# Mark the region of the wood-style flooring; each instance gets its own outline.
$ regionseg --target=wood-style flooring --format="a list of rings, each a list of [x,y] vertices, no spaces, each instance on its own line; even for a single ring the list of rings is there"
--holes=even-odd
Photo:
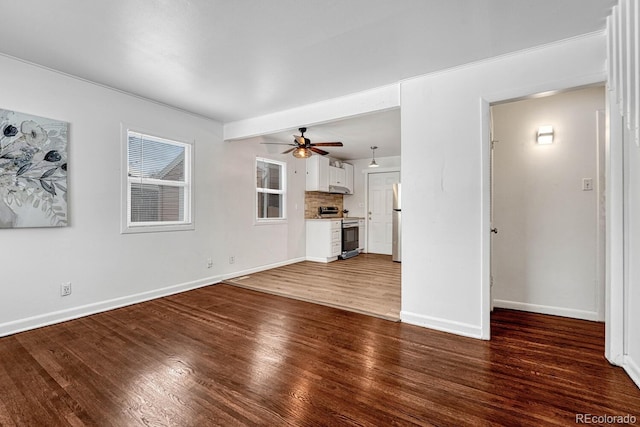
[[[22,333],[0,339],[0,425],[5,426],[145,426],[470,426],[491,425],[514,426],[575,426],[576,414],[640,416],[640,391],[620,368],[610,366],[604,358],[603,324],[499,309],[492,317],[492,341],[475,340],[338,309],[220,284]]]
[[[392,261],[391,256],[374,254],[361,254],[353,258],[327,263],[321,263],[306,261],[227,280],[226,283],[251,289],[371,315],[395,321],[400,320],[401,264]]]

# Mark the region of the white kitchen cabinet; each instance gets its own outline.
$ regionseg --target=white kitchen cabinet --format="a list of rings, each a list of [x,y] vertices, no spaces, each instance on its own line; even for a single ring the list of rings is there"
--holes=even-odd
[[[310,261],[321,262],[325,263],[335,261],[342,251],[342,223],[340,219],[320,219],[316,220],[306,220],[306,259]]]
[[[346,187],[346,173],[345,169],[337,167],[331,166],[329,168],[329,186]]]
[[[348,163],[342,163],[343,167],[345,171],[345,187],[349,190],[349,194],[353,194],[354,186],[354,166]]]
[[[314,155],[306,160],[306,191],[313,191],[349,194],[353,194],[354,170],[353,165],[346,163],[342,163],[340,167],[330,166],[330,158],[317,155]],[[349,190],[345,193],[337,189],[332,188],[337,187]]]
[[[314,155],[306,160],[306,191],[310,191],[329,192],[329,158],[318,155]]]
[[[364,252],[365,232],[365,219],[363,218],[359,218],[358,223],[358,249],[360,252]]]

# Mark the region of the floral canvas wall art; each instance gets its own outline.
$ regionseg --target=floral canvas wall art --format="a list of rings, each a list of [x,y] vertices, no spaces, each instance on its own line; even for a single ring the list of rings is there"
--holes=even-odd
[[[43,227],[59,227],[67,225],[67,174],[68,168],[67,159],[68,123],[55,120],[7,110],[0,109],[0,228]]]

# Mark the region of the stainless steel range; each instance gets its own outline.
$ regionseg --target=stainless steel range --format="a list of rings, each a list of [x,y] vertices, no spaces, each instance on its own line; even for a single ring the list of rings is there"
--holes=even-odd
[[[341,247],[342,250],[339,259],[347,259],[359,255],[359,218],[349,218],[343,217],[342,220]],[[322,206],[318,208],[318,218],[340,218],[341,216],[340,209],[335,206]]]
[[[358,218],[342,218],[342,252],[340,256],[341,259],[347,259],[359,255],[358,246],[359,248],[359,222]]]

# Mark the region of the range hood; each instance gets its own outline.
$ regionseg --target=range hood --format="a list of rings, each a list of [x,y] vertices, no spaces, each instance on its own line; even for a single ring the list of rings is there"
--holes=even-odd
[[[340,186],[336,186],[330,185],[329,187],[329,191],[330,193],[345,194],[350,194],[350,192],[348,188]]]

